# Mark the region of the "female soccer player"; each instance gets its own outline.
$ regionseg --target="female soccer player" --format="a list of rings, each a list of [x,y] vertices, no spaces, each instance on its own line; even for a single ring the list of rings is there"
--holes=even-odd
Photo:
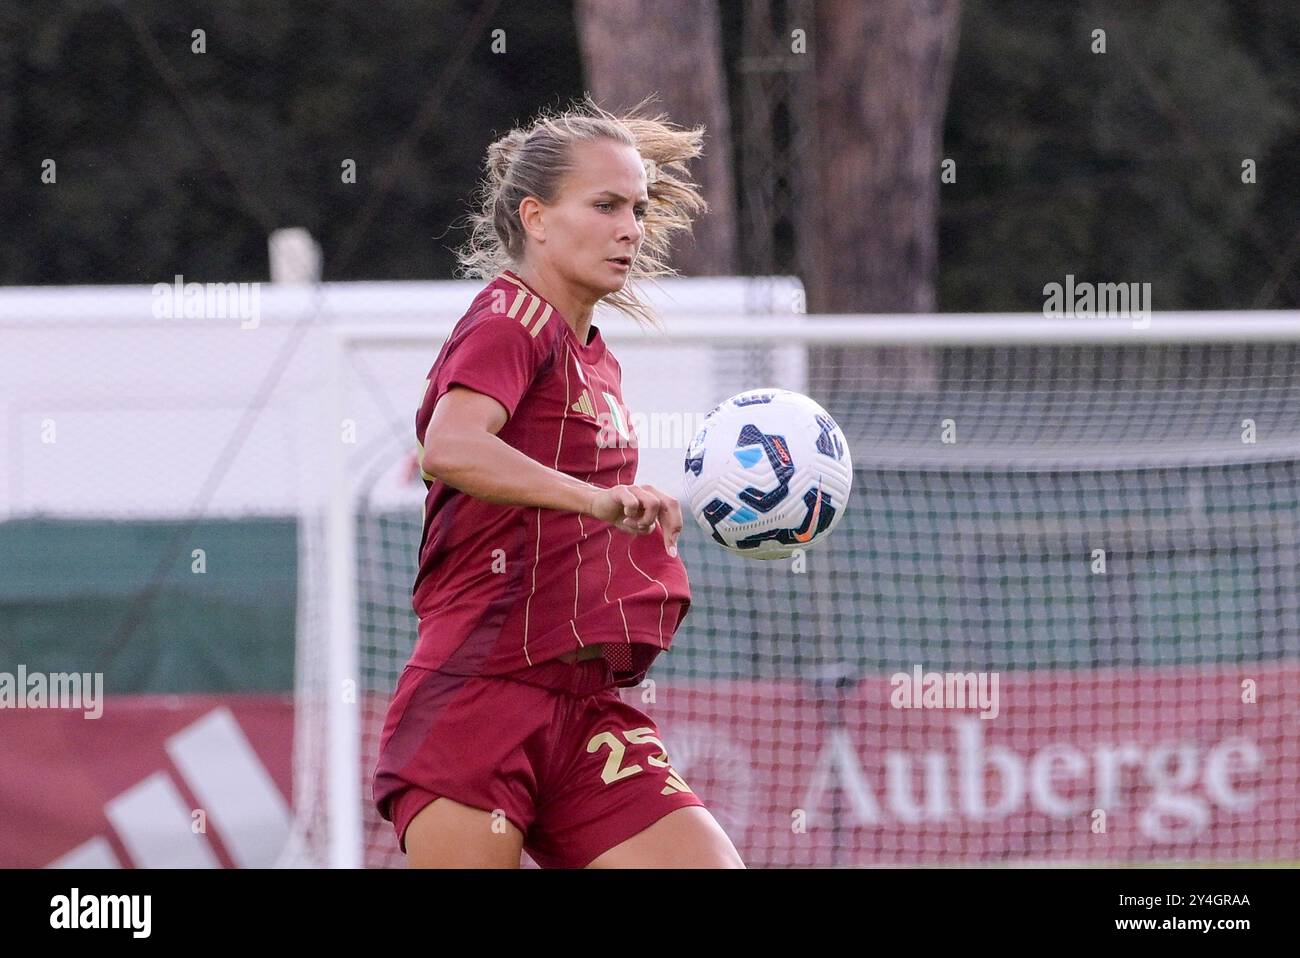
[[[419,619],[419,642],[398,683],[382,736],[373,796],[413,867],[518,867],[523,849],[542,867],[744,867],[731,841],[672,766],[653,719],[620,699],[617,688],[639,685],[653,659],[667,648],[690,603],[688,581],[676,547],[683,520],[677,500],[651,486],[636,484],[637,448],[621,395],[621,368],[591,322],[601,300],[645,322],[656,322],[628,280],[665,275],[671,234],[690,229],[691,215],[708,208],[685,172],[685,160],[699,155],[703,129],[688,130],[632,112],[618,118],[588,101],[557,115],[542,115],[527,130],[515,130],[489,147],[486,182],[461,263],[466,274],[490,279],[453,331],[433,365],[416,423],[427,494],[413,604]]]

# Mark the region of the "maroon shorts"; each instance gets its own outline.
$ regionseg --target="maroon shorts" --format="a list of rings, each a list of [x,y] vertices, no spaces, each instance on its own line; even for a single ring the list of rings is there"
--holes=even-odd
[[[402,674],[386,718],[374,783],[374,799],[381,815],[393,823],[403,852],[405,830],[417,813],[438,797],[504,815],[524,836],[524,848],[539,866],[579,868],[676,809],[703,804],[671,766],[653,719],[620,699],[608,662],[602,657],[571,663],[555,660],[503,676],[459,676],[408,666]]]

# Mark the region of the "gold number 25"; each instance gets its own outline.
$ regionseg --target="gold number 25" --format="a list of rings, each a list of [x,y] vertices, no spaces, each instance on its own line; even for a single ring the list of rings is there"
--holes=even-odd
[[[610,752],[602,771],[602,779],[606,785],[644,771],[638,763],[620,768],[627,748],[612,732],[606,731],[598,734],[589,741],[586,749],[588,753],[594,753],[604,746],[608,746]],[[680,783],[678,790],[687,790],[684,783],[671,768],[667,752],[661,740],[653,734],[653,728],[642,727],[621,732],[624,738],[631,745],[650,744],[658,746],[660,753],[647,757],[646,761],[653,767],[670,769],[670,776],[674,784]]]

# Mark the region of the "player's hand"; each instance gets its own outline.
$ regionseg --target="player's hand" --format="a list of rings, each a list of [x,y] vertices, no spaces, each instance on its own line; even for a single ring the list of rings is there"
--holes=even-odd
[[[610,488],[598,488],[593,493],[586,512],[594,517],[612,524],[621,530],[636,535],[650,535],[658,525],[663,536],[666,550],[674,557],[677,553],[677,540],[683,526],[682,513],[678,500],[649,485],[618,485]]]

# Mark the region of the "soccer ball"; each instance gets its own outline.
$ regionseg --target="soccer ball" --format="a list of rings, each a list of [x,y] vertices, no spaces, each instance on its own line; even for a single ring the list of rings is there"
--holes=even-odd
[[[727,399],[708,413],[701,428],[688,447],[685,463],[684,501],[700,526],[724,549],[753,559],[781,559],[824,539],[842,518],[852,485],[852,463],[842,431],[822,407],[806,396],[782,388],[749,390]]]

